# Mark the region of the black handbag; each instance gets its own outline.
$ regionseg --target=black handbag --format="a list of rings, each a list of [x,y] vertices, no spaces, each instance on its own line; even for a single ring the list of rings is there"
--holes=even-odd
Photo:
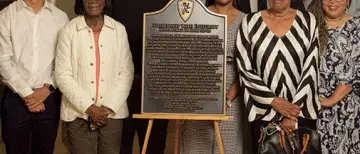
[[[321,154],[320,136],[316,131],[303,127],[299,127],[298,130],[294,131],[291,133],[287,133],[281,125],[272,123],[265,127],[261,128],[261,137],[259,140],[258,153],[261,154]]]

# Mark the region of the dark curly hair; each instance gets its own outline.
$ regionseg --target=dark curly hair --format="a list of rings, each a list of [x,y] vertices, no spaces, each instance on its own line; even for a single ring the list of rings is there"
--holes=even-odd
[[[320,49],[319,47],[320,52],[318,53],[323,54],[326,45],[328,40],[328,34],[327,27],[328,29],[325,19],[325,15],[322,4],[322,0],[313,0],[309,5],[308,11],[312,13],[315,17],[318,25],[319,31],[319,39]]]
[[[84,3],[83,5],[83,0],[76,0],[75,2],[75,6],[74,8],[75,14],[80,15],[85,15],[86,11],[85,13]],[[103,14],[110,16],[111,16],[112,12],[113,0],[105,0],[105,6],[103,10]]]

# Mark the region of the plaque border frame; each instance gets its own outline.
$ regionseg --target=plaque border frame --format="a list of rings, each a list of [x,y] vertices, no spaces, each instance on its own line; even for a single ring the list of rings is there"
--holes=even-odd
[[[157,11],[144,13],[143,18],[143,27],[142,48],[142,75],[141,102],[141,114],[152,115],[165,115],[163,116],[170,115],[193,116],[226,116],[226,92],[227,94],[226,87],[226,68],[227,46],[227,27],[228,29],[227,20],[227,16],[225,15],[219,14],[212,12],[199,0],[194,0],[194,3],[199,3],[202,8],[208,13],[214,16],[216,16],[224,18],[225,23],[224,32],[224,48],[223,69],[223,87],[224,91],[223,98],[223,113],[221,114],[207,114],[203,113],[199,114],[189,113],[152,113],[144,112],[144,89],[145,69],[145,51],[146,31],[146,17],[149,16],[159,14],[163,12],[167,9],[168,9],[171,4],[178,1],[179,0],[170,0],[163,8]]]

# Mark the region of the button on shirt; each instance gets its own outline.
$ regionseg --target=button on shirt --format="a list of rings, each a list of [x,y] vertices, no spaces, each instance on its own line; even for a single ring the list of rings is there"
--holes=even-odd
[[[2,81],[6,84],[21,96],[25,97],[33,93],[32,89],[42,87],[46,83],[56,86],[55,81],[53,76],[55,52],[58,33],[63,26],[68,22],[68,18],[66,14],[57,8],[52,4],[45,1],[44,5],[36,14],[31,8],[27,6],[23,0],[19,0],[14,2],[0,12],[0,73],[2,77]]]

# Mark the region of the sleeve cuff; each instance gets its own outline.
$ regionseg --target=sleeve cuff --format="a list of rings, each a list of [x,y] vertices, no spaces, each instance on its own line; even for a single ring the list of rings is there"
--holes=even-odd
[[[23,89],[19,91],[18,90],[18,94],[23,98],[28,96],[34,93],[34,91],[29,87],[27,87]]]
[[[116,114],[114,109],[107,105],[103,104],[101,105],[111,110],[112,112],[112,113]]]
[[[350,81],[344,80],[340,80],[340,84],[341,82],[342,84],[350,87],[353,88],[352,85],[353,85],[353,81],[351,79]]]
[[[82,113],[87,115],[87,113],[86,112],[89,107],[93,105],[94,104],[87,104],[87,105],[83,107],[81,111]]]
[[[266,99],[265,104],[271,105],[275,98],[276,97],[274,97]]]
[[[259,96],[255,95],[251,95],[253,99],[261,104],[267,105],[271,105],[271,104],[275,98],[276,97],[270,97],[266,98]]]
[[[56,84],[56,81],[54,76],[52,76],[50,80],[47,81],[48,84],[51,84],[56,90],[58,88]]]

